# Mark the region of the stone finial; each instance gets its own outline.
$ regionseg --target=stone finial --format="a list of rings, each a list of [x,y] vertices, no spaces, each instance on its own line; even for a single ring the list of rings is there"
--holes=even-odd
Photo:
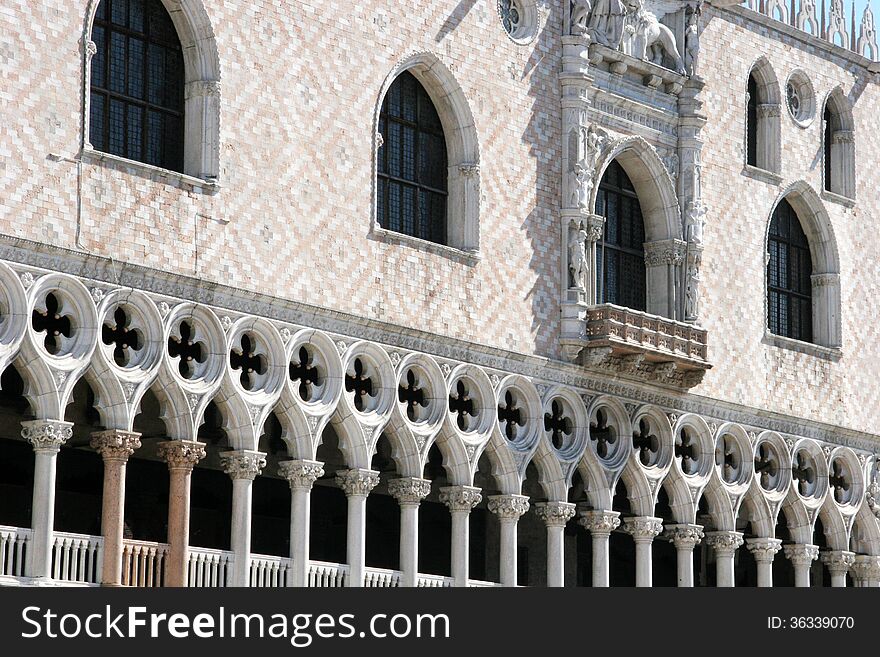
[[[21,436],[33,446],[34,452],[41,453],[57,454],[62,446],[72,437],[73,424],[68,422],[53,420],[34,420],[22,422]]]
[[[225,452],[220,454],[221,464],[227,475],[234,480],[243,479],[252,481],[262,472],[262,468],[266,466],[266,454],[261,452],[246,450],[237,450]]]
[[[785,555],[794,566],[808,566],[819,557],[819,549],[817,545],[799,544],[792,544],[783,546],[783,550]]]
[[[324,475],[323,463],[317,461],[303,460],[290,460],[279,463],[278,470],[278,474],[289,482],[291,490],[311,490],[316,480]]]
[[[619,517],[621,513],[613,511],[593,510],[582,510],[579,514],[578,523],[593,535],[608,535],[620,526],[621,522]]]
[[[625,518],[623,522],[624,531],[632,535],[635,541],[651,541],[662,532],[663,528],[662,519],[654,517],[635,517],[633,518]]]
[[[158,445],[158,455],[168,463],[169,471],[180,470],[185,470],[191,472],[195,465],[206,456],[205,444],[197,441],[179,440],[164,441]]]
[[[502,495],[490,496],[488,500],[488,508],[490,512],[498,516],[501,521],[516,521],[530,509],[529,497],[520,495],[510,494],[512,495]]]
[[[676,549],[688,549],[693,550],[696,545],[700,543],[705,536],[702,525],[692,524],[675,524],[666,527],[664,534],[670,538]]]
[[[775,556],[782,548],[782,540],[773,538],[755,538],[746,540],[747,548],[753,555],[756,563],[770,563],[774,560]]]
[[[373,489],[379,484],[379,473],[372,470],[356,468],[356,469],[341,470],[336,472],[336,481],[340,488],[345,492],[346,496],[368,496]]]
[[[440,495],[440,502],[446,505],[450,510],[450,512],[469,512],[482,501],[481,489],[476,487],[468,486],[452,486],[442,488]]]
[[[714,550],[716,555],[725,556],[731,556],[744,544],[743,533],[732,531],[717,531],[706,534],[706,544]]]
[[[402,506],[410,505],[415,506],[419,505],[423,499],[429,495],[431,490],[431,481],[429,480],[411,477],[406,477],[392,480],[388,484],[388,488],[389,492],[398,502]]]
[[[101,455],[104,461],[113,461],[126,462],[135,451],[141,447],[140,433],[117,430],[107,430],[105,431],[95,432],[91,434],[90,446]]]
[[[534,504],[534,509],[536,514],[548,527],[555,526],[564,526],[576,515],[576,507],[574,504],[565,502],[546,502]]]

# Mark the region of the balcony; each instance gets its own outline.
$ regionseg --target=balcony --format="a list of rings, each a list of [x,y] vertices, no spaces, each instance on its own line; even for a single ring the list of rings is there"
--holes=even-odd
[[[693,325],[609,304],[586,308],[583,333],[575,338],[562,338],[563,345],[568,357],[579,362],[589,369],[655,383],[688,389],[700,383],[706,371],[713,366],[708,362],[707,331]]]

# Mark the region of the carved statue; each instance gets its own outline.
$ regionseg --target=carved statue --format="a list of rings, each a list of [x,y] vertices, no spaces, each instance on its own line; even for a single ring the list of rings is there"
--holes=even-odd
[[[626,0],[628,10],[633,21],[634,30],[630,55],[662,66],[664,53],[674,61],[675,69],[680,74],[686,74],[684,62],[679,52],[674,35],[670,28],[660,22],[660,18],[671,12],[678,11],[681,7],[680,3],[672,0]]]
[[[686,305],[685,312],[686,319],[696,319],[699,315],[699,300],[700,292],[699,288],[701,280],[699,273],[699,265],[695,262],[688,265],[685,298]]]
[[[687,241],[695,245],[702,245],[703,241],[703,231],[705,220],[704,218],[708,211],[708,209],[701,201],[697,200],[688,203],[686,214],[685,233]]]
[[[568,250],[569,262],[568,262],[570,277],[570,286],[577,289],[586,290],[587,278],[589,274],[589,265],[586,252],[587,232],[580,227],[571,237]]]
[[[592,125],[588,128],[580,126],[577,150],[584,153],[580,160],[573,164],[568,174],[568,193],[570,197],[568,201],[568,206],[584,210],[589,208],[590,200],[595,181],[596,166],[606,141],[608,137]],[[571,159],[578,157],[572,146]]]
[[[700,48],[699,31],[699,10],[695,10],[690,15],[688,25],[685,34],[685,43],[684,64],[687,75],[694,76],[696,73]]]
[[[592,40],[613,49],[617,49],[620,45],[623,32],[623,27],[627,12],[627,7],[622,0],[595,0],[590,18],[588,30]]]
[[[572,0],[572,5],[570,17],[570,30],[572,35],[579,36],[587,34],[589,26],[589,17],[592,10],[592,5],[591,0]]]
[[[880,479],[878,479],[878,473],[875,472],[872,483],[868,487],[866,494],[866,501],[869,508],[878,520],[880,520]]]

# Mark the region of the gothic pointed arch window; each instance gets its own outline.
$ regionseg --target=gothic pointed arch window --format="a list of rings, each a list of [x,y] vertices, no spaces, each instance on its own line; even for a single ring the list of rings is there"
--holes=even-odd
[[[825,191],[851,199],[855,198],[855,144],[852,115],[849,104],[842,92],[838,89],[830,95],[826,102],[823,117],[823,187]]]
[[[182,47],[168,11],[160,0],[102,0],[97,8],[91,35],[96,48],[91,60],[91,81],[89,115],[89,139],[95,150],[178,172],[184,172],[184,94],[185,74]]]
[[[597,301],[601,304],[608,303],[642,311],[646,311],[646,270],[644,244],[645,240],[645,229],[641,206],[633,184],[623,167],[615,159],[607,168],[601,180],[597,193],[596,212],[606,219],[603,235],[597,246],[597,278],[598,288]]]
[[[796,212],[787,200],[783,199],[775,209],[770,224],[768,239],[768,263],[767,284],[768,328],[773,334],[806,342],[813,342],[813,307],[812,260],[809,242]]]
[[[780,141],[782,101],[779,85],[775,73],[766,58],[761,58],[750,71],[746,88],[745,145],[746,165],[767,172],[778,174],[781,168],[781,152]]]
[[[394,80],[383,101],[379,121],[380,143],[377,172],[377,222],[382,228],[432,242],[447,244],[448,155],[444,130],[437,111],[426,89],[412,73],[404,71]]]

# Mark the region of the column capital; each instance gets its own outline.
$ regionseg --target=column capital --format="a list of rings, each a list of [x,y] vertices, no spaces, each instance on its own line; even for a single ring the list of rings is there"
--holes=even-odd
[[[444,504],[449,508],[450,512],[466,512],[468,513],[482,501],[481,489],[473,486],[451,486],[441,488],[440,497],[440,502]]]
[[[57,454],[62,446],[72,437],[73,423],[56,420],[31,420],[22,422],[21,436],[31,444],[36,453]]]
[[[857,555],[854,559],[854,563],[852,569],[854,578],[863,582],[868,582],[880,580],[880,556]]]
[[[621,513],[613,511],[596,510],[578,509],[578,523],[587,530],[594,536],[607,536],[620,526],[621,522],[619,517]]]
[[[664,534],[670,538],[677,550],[693,550],[697,544],[701,542],[705,535],[703,526],[694,524],[674,524],[666,527]]]
[[[733,556],[736,551],[744,544],[743,534],[735,531],[715,531],[706,533],[706,544],[714,550],[716,555],[727,556]]]
[[[649,517],[637,517],[625,518],[623,521],[624,531],[632,535],[635,542],[649,542],[653,541],[655,537],[661,533],[663,529],[662,519],[648,516]]]
[[[536,514],[548,527],[553,526],[564,526],[576,515],[576,508],[575,504],[564,502],[542,502],[534,505],[534,510]]]
[[[831,574],[846,574],[855,563],[855,553],[847,551],[839,551],[835,550],[820,553],[820,559],[826,566]]]
[[[776,554],[782,549],[782,540],[774,538],[751,538],[746,540],[747,549],[753,554],[754,558],[757,563],[772,563]]]
[[[605,216],[594,214],[589,214],[585,217],[584,226],[590,242],[595,243],[600,240],[604,232],[606,220]]]
[[[249,450],[237,450],[220,453],[221,464],[226,474],[233,480],[248,480],[253,481],[262,471],[266,464],[266,454],[261,452]]]
[[[311,490],[316,480],[325,474],[322,462],[307,460],[290,460],[279,463],[278,468],[278,474],[288,481],[291,490]]]
[[[808,566],[819,557],[819,550],[818,546],[809,544],[790,544],[783,546],[783,550],[786,557],[791,561],[793,565],[800,566]]]
[[[502,495],[490,496],[488,500],[488,510],[492,513],[498,516],[500,521],[516,521],[530,509],[529,497],[521,495],[510,494],[508,495]]]
[[[402,506],[418,506],[424,498],[430,494],[431,488],[431,481],[424,479],[412,477],[404,477],[389,481],[388,486],[388,491],[398,502]]]
[[[141,447],[140,433],[118,430],[108,430],[91,433],[90,446],[101,455],[104,461],[109,461],[125,463],[134,452]]]
[[[358,496],[366,497],[379,484],[379,472],[367,469],[356,468],[354,469],[340,470],[336,472],[336,480],[338,485],[345,493],[347,497]]]
[[[198,441],[178,440],[172,440],[159,443],[158,448],[158,455],[167,462],[169,471],[182,470],[191,472],[195,465],[206,456],[205,444]]]

